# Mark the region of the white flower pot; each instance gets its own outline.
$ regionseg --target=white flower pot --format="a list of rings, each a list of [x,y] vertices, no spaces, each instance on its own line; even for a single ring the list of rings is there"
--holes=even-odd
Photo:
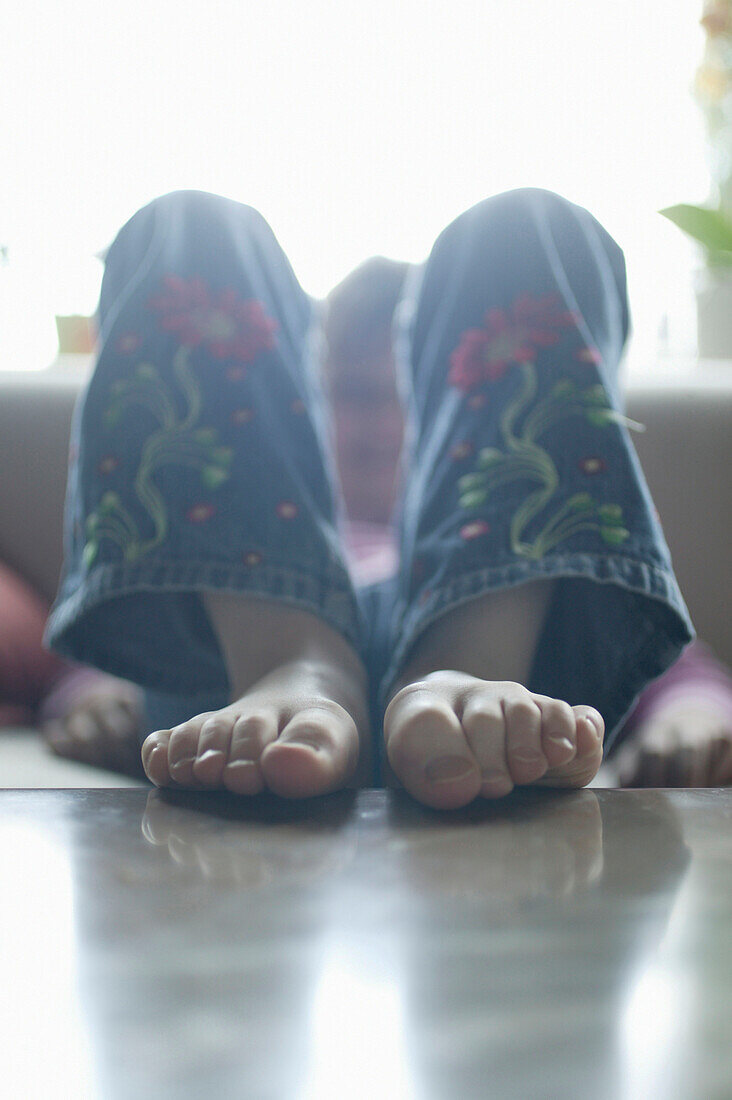
[[[697,345],[699,358],[715,358],[732,360],[732,267],[700,268],[692,273],[697,306]]]

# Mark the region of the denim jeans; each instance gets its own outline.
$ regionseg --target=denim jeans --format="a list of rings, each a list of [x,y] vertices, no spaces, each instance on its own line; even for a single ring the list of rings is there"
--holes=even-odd
[[[520,188],[488,198],[459,216],[439,235],[426,262],[412,268],[394,319],[393,342],[408,426],[400,464],[400,497],[394,517],[401,548],[399,576],[370,588],[356,588],[349,573],[339,533],[343,515],[320,377],[321,338],[318,305],[305,294],[268,225],[255,209],[195,190],[170,193],[144,207],[122,228],[109,250],[99,304],[100,340],[96,368],[74,411],[65,520],[65,566],[45,638],[55,652],[139,683],[146,691],[150,729],[163,728],[229,701],[225,663],[199,594],[222,589],[313,611],[344,636],[364,659],[372,685],[371,710],[378,731],[388,691],[421,631],[452,608],[484,594],[544,577],[556,580],[528,684],[530,690],[597,707],[607,722],[607,749],[642,688],[671,664],[694,633],[623,414],[617,369],[630,327],[624,257],[619,247],[588,211],[549,191]]]

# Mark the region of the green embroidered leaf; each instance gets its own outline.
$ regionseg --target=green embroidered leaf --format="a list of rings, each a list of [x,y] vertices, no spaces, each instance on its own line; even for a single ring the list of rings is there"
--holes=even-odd
[[[622,508],[616,504],[605,504],[598,507],[598,515],[602,522],[608,526],[616,526],[622,523]]]
[[[120,395],[126,390],[128,384],[126,380],[121,379],[114,382],[109,391],[113,394]]]
[[[551,396],[557,398],[568,398],[572,396],[576,393],[577,387],[575,383],[569,379],[562,379],[553,386],[551,392]]]
[[[234,451],[233,447],[218,447],[213,450],[212,455],[214,461],[223,465],[230,463],[233,457]]]
[[[590,387],[582,392],[582,399],[586,404],[607,407],[609,403],[607,392],[601,384],[597,384]]]
[[[629,531],[625,528],[614,526],[616,527],[602,527],[600,530],[600,535],[607,544],[614,546],[618,545],[625,541],[629,536]]]
[[[140,379],[144,381],[150,381],[157,378],[157,371],[153,364],[148,362],[144,362],[137,365],[135,369],[135,375]]]
[[[99,513],[108,513],[118,508],[120,503],[120,499],[118,494],[110,491],[105,493],[102,497],[99,506]]]
[[[105,410],[104,419],[108,426],[113,427],[118,423],[120,415],[120,408],[114,405]]]
[[[458,480],[458,489],[462,492],[484,487],[485,479],[481,473],[471,473],[463,476]]]
[[[585,416],[590,423],[597,427],[603,427],[607,425],[612,418],[612,410],[605,408],[591,408],[586,411]]]
[[[204,444],[215,444],[218,434],[216,430],[211,428],[202,428],[193,432],[193,438],[198,442]]]
[[[503,460],[505,456],[498,449],[487,447],[481,449],[478,456],[477,465],[479,469],[484,470],[496,465]]]
[[[91,513],[86,520],[85,529],[88,534],[93,534],[96,530],[99,524],[99,518],[95,513]]]
[[[488,496],[488,492],[485,490],[478,490],[466,493],[461,496],[460,501],[461,506],[465,508],[474,508],[479,506],[487,500]]]
[[[201,480],[209,489],[216,489],[221,484],[228,479],[229,475],[227,471],[219,467],[213,466],[205,466],[201,472]]]
[[[97,557],[99,546],[96,541],[91,541],[86,543],[83,552],[82,558],[83,564],[87,567],[91,566]]]
[[[567,507],[574,511],[586,511],[593,510],[595,506],[595,501],[589,493],[583,492],[574,495],[567,500]]]

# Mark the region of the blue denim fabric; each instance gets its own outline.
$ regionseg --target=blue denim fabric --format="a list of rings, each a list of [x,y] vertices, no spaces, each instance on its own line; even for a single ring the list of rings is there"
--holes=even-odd
[[[267,223],[249,207],[202,192],[174,192],[142,208],[123,228],[109,251],[100,301],[101,340],[97,367],[75,411],[65,521],[65,569],[45,639],[55,651],[138,682],[147,690],[149,727],[162,728],[228,701],[224,662],[198,593],[214,588],[285,601],[316,613],[346,637],[366,662],[372,685],[372,713],[378,730],[389,690],[419,633],[450,608],[488,592],[544,576],[558,580],[528,686],[531,690],[594,706],[606,717],[608,747],[640,691],[675,659],[694,634],[623,415],[616,373],[630,325],[622,251],[588,211],[546,190],[522,189],[491,197],[458,217],[438,238],[426,263],[413,269],[395,318],[394,341],[408,427],[401,465],[401,497],[394,519],[400,533],[401,567],[396,579],[367,589],[354,589],[337,533],[342,512],[319,379],[318,311],[299,286]]]

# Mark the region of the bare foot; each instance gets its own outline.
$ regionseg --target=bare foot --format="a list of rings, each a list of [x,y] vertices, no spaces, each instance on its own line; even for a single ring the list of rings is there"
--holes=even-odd
[[[349,785],[368,785],[368,751],[361,752],[367,708],[364,685],[357,674],[323,660],[303,659],[288,660],[259,679],[228,706],[218,711],[199,714],[173,729],[152,732],[143,744],[142,757],[145,772],[156,786],[223,789],[242,795],[255,795],[267,789],[281,796],[298,798],[321,795]]]
[[[100,673],[90,677],[82,676],[79,687],[68,692],[58,717],[50,718],[40,724],[41,731],[52,751],[65,758],[137,777],[143,774],[140,756],[140,736],[143,726],[142,692],[131,683]]]
[[[516,682],[484,680],[460,671],[435,671],[401,688],[391,699],[384,718],[385,748],[394,776],[419,801],[440,810],[462,807],[477,797],[496,798],[507,795],[515,786],[584,787],[596,774],[602,762],[604,725],[601,715],[590,706],[570,706],[564,701],[534,694]]]
[[[634,731],[617,754],[616,765],[619,782],[623,787],[712,787],[732,784],[732,720],[728,708],[709,700],[695,698],[691,690],[688,698],[678,699],[658,709]]]

